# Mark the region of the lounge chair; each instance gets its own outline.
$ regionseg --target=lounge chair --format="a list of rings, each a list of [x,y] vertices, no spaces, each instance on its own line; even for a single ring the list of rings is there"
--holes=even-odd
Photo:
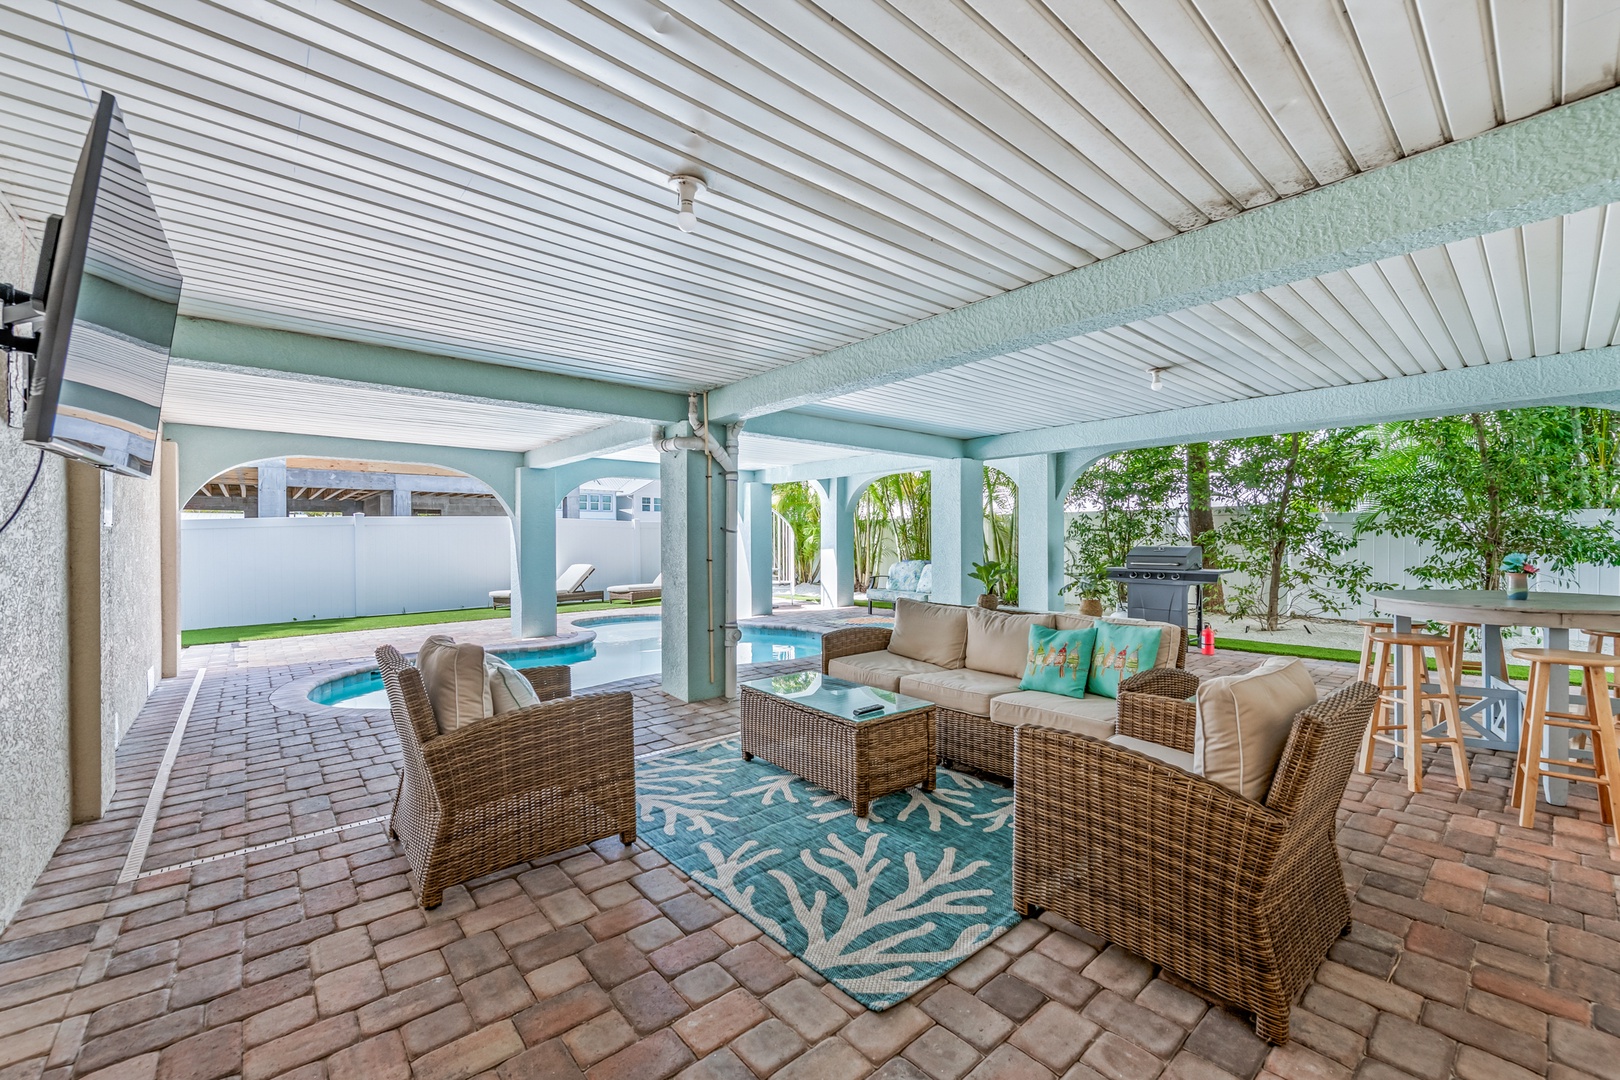
[[[605,594],[607,601],[633,603],[648,599],[660,598],[662,577],[661,573],[650,583],[627,584],[609,587]]]
[[[596,568],[592,564],[571,564],[556,580],[557,602],[561,603],[599,600],[603,599],[600,591],[585,591],[584,583],[594,574]],[[489,594],[492,608],[511,607],[511,589],[492,590]]]

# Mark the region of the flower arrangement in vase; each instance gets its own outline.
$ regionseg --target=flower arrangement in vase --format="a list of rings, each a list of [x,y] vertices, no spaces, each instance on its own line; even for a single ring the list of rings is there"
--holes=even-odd
[[[1528,599],[1530,577],[1538,573],[1538,568],[1530,562],[1530,557],[1522,553],[1510,553],[1504,557],[1500,570],[1505,578],[1506,598],[1511,601]]]

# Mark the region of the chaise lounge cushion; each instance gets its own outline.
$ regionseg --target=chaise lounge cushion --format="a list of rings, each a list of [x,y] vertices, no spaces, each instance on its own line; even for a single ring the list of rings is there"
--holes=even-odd
[[[418,650],[417,663],[441,734],[447,734],[461,727],[493,714],[491,697],[484,664],[484,651],[481,646],[470,643],[458,644],[448,635],[431,635]]]
[[[1099,739],[1107,739],[1115,733],[1118,706],[1116,700],[1099,697],[1076,698],[1040,691],[1020,691],[996,697],[991,703],[989,716],[993,722],[1011,727],[1034,724],[1076,733]]]
[[[827,674],[864,685],[897,693],[902,677],[915,674],[937,672],[945,670],[933,664],[897,655],[886,650],[879,650],[870,652],[834,658],[828,661]]]
[[[1193,756],[1189,753],[1147,740],[1120,735],[1114,735],[1106,740],[1111,744],[1140,753],[1186,772],[1193,773]]]
[[[950,710],[980,716],[989,716],[992,698],[1019,690],[1019,680],[1008,676],[965,668],[959,669],[909,675],[900,680],[899,691],[904,694],[924,699]]]
[[[1029,627],[1036,626],[1051,629],[1055,624],[1051,614],[1009,614],[976,607],[968,611],[966,647],[964,667],[1019,678],[1023,676],[1030,653]]]
[[[895,624],[888,650],[896,655],[925,662],[940,668],[958,669],[964,666],[968,629],[967,608],[924,602],[901,598],[895,601]]]
[[[1277,657],[1249,673],[1206,679],[1199,684],[1192,771],[1252,801],[1264,800],[1298,712],[1317,702],[1317,691],[1303,664],[1296,658]]]

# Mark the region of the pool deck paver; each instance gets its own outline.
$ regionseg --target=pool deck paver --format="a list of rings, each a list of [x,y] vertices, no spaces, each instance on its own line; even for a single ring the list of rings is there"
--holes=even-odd
[[[1023,923],[909,1001],[881,1015],[867,1012],[687,879],[646,844],[603,841],[454,888],[433,912],[415,907],[402,854],[377,821],[240,854],[231,852],[385,815],[396,783],[393,728],[382,712],[282,709],[270,697],[287,680],[353,666],[381,641],[414,646],[430,627],[187,649],[186,670],[208,667],[144,867],[157,872],[123,888],[114,883],[191,677],[161,684],[120,748],[114,803],[103,819],[72,828],[0,942],[0,1079],[445,1078],[860,1078],[1220,1079],[1604,1077],[1620,1062],[1620,849],[1609,843],[1589,797],[1541,813],[1528,831],[1505,808],[1508,758],[1475,753],[1472,792],[1458,791],[1444,762],[1431,763],[1422,795],[1407,794],[1395,762],[1352,780],[1339,817],[1355,922],[1294,1008],[1294,1042],[1269,1049],[1245,1021],[1136,957],[1050,915]],[[657,750],[736,731],[734,705],[680,703],[646,679],[634,681],[637,747]],[[1191,655],[1188,667],[1206,675],[1249,669],[1261,657]],[[1349,665],[1307,662],[1324,690],[1351,679]],[[510,630],[501,622],[451,627],[459,636],[505,640]],[[783,622],[824,626],[865,612],[784,614]],[[187,859],[224,855],[185,869],[162,869]],[[803,660],[759,667],[756,672],[804,668]]]

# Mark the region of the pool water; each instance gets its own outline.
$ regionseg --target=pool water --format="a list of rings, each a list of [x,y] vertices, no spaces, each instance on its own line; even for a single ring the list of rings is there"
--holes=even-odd
[[[572,686],[575,691],[625,679],[658,674],[661,669],[661,622],[658,616],[609,616],[575,620],[574,627],[596,632],[593,642],[559,647],[498,650],[499,654],[516,668],[570,664]],[[820,634],[809,631],[744,626],[738,648],[739,665],[816,656],[820,651]],[[309,693],[309,700],[321,705],[386,710],[389,706],[379,673],[374,669],[322,682]]]

